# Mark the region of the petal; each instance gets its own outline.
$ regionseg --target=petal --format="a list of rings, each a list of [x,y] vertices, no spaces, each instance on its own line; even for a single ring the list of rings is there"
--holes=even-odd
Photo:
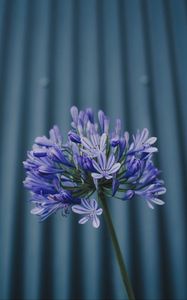
[[[89,209],[84,207],[80,205],[74,205],[72,206],[72,210],[74,213],[81,214],[87,214],[89,211]]]
[[[96,200],[95,199],[91,199],[90,202],[91,207],[95,210],[97,210],[98,206],[98,204]]]
[[[111,154],[108,160],[107,165],[107,170],[110,170],[113,165],[114,165],[115,161],[115,156],[112,154]]]
[[[78,108],[76,106],[72,106],[70,110],[71,115],[73,120],[75,123],[76,125],[78,121]]]
[[[157,198],[153,198],[152,200],[151,198],[151,201],[158,205],[163,205],[166,203],[164,201]]]
[[[84,216],[86,217],[81,218],[78,223],[80,224],[84,224],[91,218],[88,216]]]
[[[43,213],[44,209],[43,207],[35,207],[31,210],[31,214],[35,214],[40,215]]]
[[[147,203],[149,207],[149,208],[154,209],[154,207],[149,200],[148,202],[147,200]]]
[[[92,163],[95,169],[100,173],[102,173],[102,170],[98,163],[94,160],[92,160]]]
[[[140,137],[140,141],[143,143],[147,140],[149,133],[148,129],[146,128],[144,128],[142,132]]]
[[[159,191],[158,190],[157,195],[161,195],[165,193],[167,192],[165,191],[167,191],[165,187],[161,187]]]
[[[92,224],[94,228],[98,228],[100,224],[100,221],[96,214],[94,214],[92,222]]]
[[[151,145],[155,143],[157,141],[157,137],[151,137],[145,142]]]
[[[103,175],[98,173],[91,173],[92,177],[96,179],[100,179],[103,178]]]
[[[95,148],[98,147],[99,143],[99,140],[98,135],[94,134],[92,135],[91,136],[91,140],[93,145],[92,148],[94,145]]]
[[[148,153],[158,152],[158,149],[155,147],[150,147],[146,148],[142,151]]]
[[[99,124],[100,124],[101,130],[103,133],[104,129],[104,123],[105,115],[103,111],[101,109],[98,113]]]
[[[47,155],[47,151],[46,148],[35,148],[37,149],[33,149],[33,152],[34,156],[39,157],[43,157]]]
[[[102,208],[98,208],[100,209],[97,209],[96,213],[97,215],[101,215],[103,213],[103,209]]]
[[[106,133],[103,133],[100,140],[100,150],[103,152],[104,151],[106,147],[106,143],[107,137]]]
[[[94,148],[93,147],[93,146],[89,139],[85,137],[82,137],[81,140],[82,145],[89,150]]]
[[[116,172],[120,169],[121,165],[120,163],[115,163],[112,167],[108,172],[110,174],[112,174]]]
[[[49,132],[50,138],[54,143],[58,144],[62,142],[62,137],[60,133],[60,131],[57,125],[54,125],[52,129],[51,128]]]
[[[101,169],[102,170],[106,169],[106,155],[103,153],[101,153],[98,157],[98,162]]]
[[[93,209],[90,203],[91,202],[85,199],[83,199],[81,200],[82,206],[84,206],[87,210],[92,211]]]
[[[104,122],[104,132],[108,134],[109,128],[109,118],[105,117]]]
[[[108,180],[112,178],[113,176],[108,174],[107,173],[104,177]]]
[[[41,146],[44,146],[49,147],[53,145],[53,144],[54,143],[45,136],[41,136],[43,137],[38,137],[35,139],[35,143]]]

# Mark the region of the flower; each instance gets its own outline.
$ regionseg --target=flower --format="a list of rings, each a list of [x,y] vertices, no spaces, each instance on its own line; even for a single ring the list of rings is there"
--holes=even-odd
[[[104,178],[103,177],[107,179],[111,179],[112,178],[114,173],[116,173],[119,169],[121,165],[120,163],[116,163],[114,154],[111,154],[107,162],[106,154],[102,153],[97,157],[98,162],[97,163],[94,159],[93,161],[93,165],[97,172],[97,173],[94,172],[91,174],[93,178],[98,179]]]
[[[82,137],[81,139],[82,147],[83,145],[82,151],[87,154],[88,154],[89,157],[96,157],[101,154],[104,153],[106,146],[106,142],[107,136],[104,132],[101,136],[101,137],[97,134],[92,134],[89,139],[86,137]]]
[[[49,132],[49,137],[43,136],[36,138],[33,147],[27,154],[27,159],[23,162],[26,173],[26,177],[24,181],[24,185],[31,193],[31,202],[34,206],[30,213],[39,216],[42,221],[56,212],[61,211],[63,215],[67,215],[72,212],[85,215],[79,222],[82,224],[90,220],[94,228],[98,228],[100,224],[98,217],[102,213],[102,209],[98,207],[97,201],[91,197],[95,192],[104,194],[107,197],[115,197],[124,201],[128,200],[132,201],[134,195],[139,196],[146,201],[149,207],[153,209],[155,204],[162,205],[165,203],[160,198],[166,191],[163,180],[159,179],[160,171],[155,167],[152,159],[154,154],[158,149],[153,145],[156,141],[156,137],[149,137],[149,133],[147,129],[140,130],[131,138],[128,132],[122,133],[121,122],[118,118],[113,132],[109,131],[109,119],[101,109],[98,113],[98,122],[95,121],[95,117],[93,111],[89,108],[84,111],[78,111],[77,107],[73,106],[70,111],[72,118],[71,128],[65,140],[61,136],[60,129],[55,125]]]
[[[156,152],[159,150],[155,147],[151,147],[153,146],[151,145],[155,143],[157,139],[156,137],[152,137],[148,138],[149,134],[149,132],[147,128],[144,128],[141,133],[139,130],[138,130],[135,136],[133,136],[133,141],[130,146],[128,151],[129,155],[130,153],[132,154],[137,152],[141,152],[150,153]]]
[[[92,199],[89,201],[85,199],[82,199],[81,204],[82,205],[76,205],[72,206],[72,211],[78,214],[82,214],[85,215],[84,217],[79,220],[79,224],[83,224],[87,222],[89,219],[92,223],[93,227],[98,228],[100,224],[99,218],[97,216],[102,214],[103,211],[100,207],[98,210],[98,205],[96,200],[94,199]]]

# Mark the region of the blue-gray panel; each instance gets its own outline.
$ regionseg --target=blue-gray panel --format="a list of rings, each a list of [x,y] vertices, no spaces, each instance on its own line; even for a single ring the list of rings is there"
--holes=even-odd
[[[186,214],[187,120],[187,4],[184,0],[0,0],[0,136],[1,140],[0,157],[0,299],[34,299],[86,299],[90,300],[103,299],[124,299],[122,283],[104,221],[97,232],[88,226],[79,226],[76,219],[71,216],[67,219],[57,215],[50,218],[43,223],[39,223],[30,213],[29,196],[24,190],[22,184],[24,177],[22,163],[36,136],[46,134],[54,123],[59,125],[64,135],[70,125],[69,109],[73,103],[82,108],[91,106],[96,111],[102,107],[111,117],[111,124],[117,116],[121,118],[124,128],[132,132],[138,128],[148,127],[153,135],[158,137],[159,152],[157,156],[157,163],[162,170],[168,192],[164,198],[166,205],[153,211],[148,209],[143,201],[136,199],[130,203],[125,203],[109,201],[113,219],[137,298],[151,300],[166,299],[181,300],[187,298],[187,268],[186,253],[187,249]]]

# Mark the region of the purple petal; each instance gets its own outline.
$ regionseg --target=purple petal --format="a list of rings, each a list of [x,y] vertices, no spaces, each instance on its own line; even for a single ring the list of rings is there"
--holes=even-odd
[[[149,200],[148,202],[147,200],[147,203],[149,207],[149,208],[154,209],[154,207]]]
[[[91,137],[92,145],[93,143],[92,148],[94,145],[95,148],[98,147],[99,143],[99,139],[98,135],[94,134],[92,134]]]
[[[161,195],[166,193],[166,191],[167,191],[165,187],[161,187],[157,193],[157,195]]]
[[[88,214],[88,210],[89,212],[88,208],[86,208],[80,205],[74,205],[72,206],[72,210],[74,213],[81,214]]]
[[[70,110],[71,115],[73,120],[76,125],[77,125],[78,119],[78,110],[76,106],[72,106]]]
[[[47,151],[46,148],[35,148],[37,149],[33,149],[33,152],[34,156],[39,157],[43,157],[47,155]]]
[[[158,152],[158,149],[155,147],[150,147],[146,148],[142,151],[148,153]]]
[[[44,209],[43,207],[39,206],[40,207],[35,207],[31,210],[31,214],[41,215],[43,213]]]
[[[94,228],[98,228],[100,224],[100,221],[96,214],[94,214],[92,222],[92,224]]]
[[[96,200],[95,199],[91,199],[90,202],[91,207],[95,208],[94,209],[95,211],[98,207],[98,204]]]
[[[80,224],[84,224],[91,218],[88,216],[84,216],[86,217],[81,218],[78,223]]]
[[[116,125],[115,129],[117,134],[120,134],[121,128],[121,120],[120,119],[116,119]]]
[[[119,169],[120,169],[121,165],[120,163],[115,163],[112,167],[108,172],[110,174],[116,173]]]
[[[98,160],[99,164],[101,170],[105,170],[106,168],[106,155],[103,153],[102,153],[98,156]]]
[[[35,139],[35,143],[41,146],[44,146],[49,147],[53,145],[53,144],[54,143],[45,136],[41,136],[43,137],[38,137]]]
[[[114,176],[107,174],[106,173],[104,177],[108,180],[112,178]]]
[[[91,108],[87,108],[86,111],[88,118],[91,123],[94,123],[94,116],[93,112]]]
[[[164,205],[165,203],[165,202],[157,198],[153,198],[152,200],[151,198],[151,202],[153,202],[158,205]]]
[[[147,140],[149,133],[148,129],[146,128],[144,128],[141,134],[140,139],[141,142],[145,142]]]
[[[107,135],[108,134],[109,128],[109,118],[105,117],[104,122],[104,131]]]
[[[102,153],[104,151],[106,147],[106,143],[107,137],[106,133],[103,133],[100,140],[100,149]]]
[[[115,161],[115,156],[112,154],[111,154],[108,160],[107,165],[107,170],[110,170],[113,165],[114,165]]]
[[[93,147],[93,146],[91,142],[90,142],[88,138],[84,137],[82,137],[81,140],[82,145],[89,150],[94,148]]]
[[[103,209],[102,208],[98,208],[100,209],[97,209],[96,213],[97,215],[101,215],[103,213]]]
[[[104,176],[102,174],[96,173],[91,173],[92,177],[96,179],[100,179]]]
[[[90,201],[86,199],[82,199],[81,202],[82,206],[84,206],[87,210],[92,211],[93,209],[93,208],[90,203]]]
[[[103,111],[101,109],[98,113],[98,117],[101,129],[102,132],[104,132],[104,123],[105,115]]]
[[[54,127],[49,131],[50,138],[54,143],[59,144],[62,142],[62,137],[59,129],[57,125],[52,126]]]
[[[145,142],[151,145],[155,143],[157,140],[157,138],[155,137],[151,137]]]
[[[102,173],[102,170],[98,163],[94,160],[92,162],[93,166],[98,172]]]

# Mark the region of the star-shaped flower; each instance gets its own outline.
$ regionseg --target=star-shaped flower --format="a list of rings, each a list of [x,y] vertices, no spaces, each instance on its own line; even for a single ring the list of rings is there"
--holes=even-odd
[[[115,162],[115,157],[112,153],[109,157],[108,162],[106,156],[104,153],[101,153],[98,157],[98,161],[97,163],[94,159],[93,162],[92,161],[94,167],[98,173],[94,172],[91,174],[93,178],[98,179],[104,178],[103,177],[107,179],[111,179],[113,176],[113,174],[117,172],[121,166],[121,164]]]
[[[106,145],[107,136],[104,132],[101,136],[101,137],[97,134],[95,134],[91,135],[90,139],[83,137],[81,138],[81,142],[84,148],[82,148],[82,151],[91,157],[96,157],[101,154],[101,153],[105,151]]]
[[[99,218],[97,216],[102,214],[103,210],[100,208],[98,208],[98,204],[96,200],[94,199],[89,200],[83,199],[81,201],[81,205],[73,205],[72,207],[72,211],[78,214],[82,214],[85,215],[84,217],[79,220],[79,224],[83,224],[87,222],[89,219],[92,223],[93,227],[98,228],[100,224]]]

